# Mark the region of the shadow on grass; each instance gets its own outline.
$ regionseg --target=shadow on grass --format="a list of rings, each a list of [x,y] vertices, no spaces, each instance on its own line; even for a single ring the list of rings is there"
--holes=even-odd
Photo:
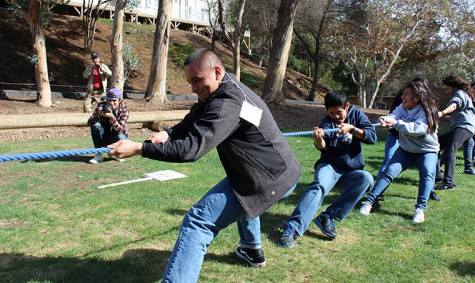
[[[205,256],[204,261],[210,261],[217,262],[225,264],[233,265],[237,265],[242,266],[247,264],[245,262],[236,255],[234,251],[232,252],[227,253],[229,254],[221,254],[219,255],[211,253],[207,253]]]
[[[48,257],[33,256],[24,254],[0,254],[0,276],[2,282],[54,281],[77,282],[153,282],[157,281],[162,277],[169,257],[172,252],[150,249],[133,249],[125,252],[121,258],[117,260],[85,259],[84,258]]]
[[[53,158],[49,158],[37,159],[34,161],[40,163],[46,162],[50,162],[54,160],[58,161],[67,162],[72,162],[89,163],[89,159],[90,160],[95,157],[93,156],[95,155],[78,155],[74,156],[69,156]],[[103,163],[112,162],[117,162],[112,157],[108,157],[108,156],[104,154],[104,159]],[[24,162],[28,162],[26,161],[21,161]]]
[[[189,210],[183,209],[165,209],[167,210],[163,210],[170,215],[177,216],[179,216],[184,217],[188,211]]]
[[[454,271],[460,276],[474,276],[475,274],[475,262],[463,261],[459,262],[461,261],[450,264],[450,268]]]
[[[386,210],[382,209],[381,204],[374,206],[371,212],[371,213],[386,214],[384,215],[395,216],[400,217],[407,220],[412,220],[413,215],[412,212],[412,211],[409,213],[405,213],[393,212]]]

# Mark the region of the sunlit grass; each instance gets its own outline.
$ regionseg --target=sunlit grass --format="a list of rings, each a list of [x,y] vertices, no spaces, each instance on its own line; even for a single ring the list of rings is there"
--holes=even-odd
[[[107,158],[105,163],[94,165],[86,163],[91,156],[83,156],[22,162],[17,161],[0,163],[1,176],[0,181],[0,281],[7,282],[45,281],[56,282],[151,282],[160,280],[174,244],[184,214],[198,199],[225,175],[215,150],[196,162],[176,164],[160,162],[134,156],[121,164]],[[424,223],[417,225],[410,222],[416,201],[418,174],[413,168],[400,175],[385,194],[387,200],[367,218],[354,211],[341,223],[337,223],[338,238],[334,241],[327,240],[313,223],[293,249],[282,249],[275,244],[281,233],[279,229],[294,209],[302,193],[313,177],[313,165],[318,156],[309,137],[295,137],[288,140],[302,164],[302,175],[295,193],[273,207],[261,217],[263,242],[267,263],[266,268],[256,269],[246,267],[234,254],[233,250],[239,239],[236,226],[232,225],[221,232],[209,248],[200,275],[200,282],[421,282],[473,281],[475,267],[474,206],[474,177],[462,174],[463,169],[460,151],[456,171],[457,190],[439,192],[442,203],[429,202]],[[0,155],[8,154],[88,148],[91,144],[89,139],[54,139],[0,144]],[[148,172],[169,169],[185,174],[187,178],[161,182],[147,181],[102,189],[96,188],[101,185],[141,178]],[[375,145],[363,147],[368,171],[375,175],[382,160],[384,139]],[[339,194],[333,190],[324,200],[322,210]]]

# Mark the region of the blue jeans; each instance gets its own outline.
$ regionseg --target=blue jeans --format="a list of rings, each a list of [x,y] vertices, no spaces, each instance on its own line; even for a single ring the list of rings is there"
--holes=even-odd
[[[198,278],[201,267],[207,248],[220,231],[236,221],[240,237],[239,244],[244,247],[255,249],[261,248],[260,227],[260,221],[259,216],[253,219],[248,216],[233,191],[230,183],[226,177],[206,194],[188,211],[182,223],[178,237],[164,274],[163,282],[196,282]],[[288,196],[296,186],[294,185],[284,197]]]
[[[101,148],[118,141],[118,140],[127,139],[127,136],[124,134],[119,134],[115,131],[111,131],[111,126],[110,124],[106,124],[104,125],[98,122],[96,123],[90,127],[93,143],[95,148]]]
[[[296,208],[286,223],[293,227],[298,235],[302,236],[309,226],[314,216],[319,209],[325,196],[336,186],[343,187],[343,190],[336,200],[324,212],[337,221],[342,221],[353,208],[357,202],[371,186],[373,182],[373,178],[370,173],[363,170],[342,171],[337,169],[328,163],[321,163],[316,166],[314,180],[306,190],[302,196]]]
[[[430,193],[434,188],[434,181],[438,156],[437,152],[425,153],[410,153],[399,147],[394,154],[385,170],[377,181],[367,198],[370,203],[374,203],[378,195],[382,193],[398,175],[412,165],[415,164],[419,171],[419,180],[420,178],[418,193],[417,203],[415,207],[425,210]]]
[[[465,169],[467,169],[472,168],[473,162],[474,150],[475,141],[474,143],[475,136],[473,136],[473,137],[467,140],[464,144],[463,153],[464,159],[464,163]]]
[[[391,132],[388,132],[387,139],[386,137],[385,149],[384,153],[385,153],[383,162],[380,167],[378,174],[377,179],[379,179],[381,174],[383,173],[393,155],[399,146],[398,138],[394,136]]]

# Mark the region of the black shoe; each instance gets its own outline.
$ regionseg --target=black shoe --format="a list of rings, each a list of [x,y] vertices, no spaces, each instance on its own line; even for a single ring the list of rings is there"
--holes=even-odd
[[[429,198],[429,199],[433,200],[437,202],[441,202],[441,200],[437,195],[433,189],[430,193]]]
[[[435,179],[435,183],[441,183],[443,181],[443,177],[437,177],[436,175]]]
[[[384,201],[385,199],[383,194],[381,194],[377,196],[376,201],[377,202]]]
[[[441,183],[434,189],[439,190],[448,190],[455,189],[456,185],[455,184],[451,184]]]
[[[256,249],[244,248],[240,246],[235,247],[235,252],[238,257],[242,259],[249,265],[253,267],[264,267],[266,262],[265,263],[264,253],[262,249]]]
[[[475,175],[475,170],[472,168],[466,168],[463,173],[465,174],[474,175]]]
[[[313,220],[313,221],[320,229],[323,234],[335,240],[337,235],[335,226],[333,220],[329,217],[322,216],[322,214],[320,214],[320,215]]]
[[[284,247],[291,248],[295,246],[295,240],[297,236],[295,229],[290,225],[288,224],[287,223],[286,228],[281,237],[279,238],[278,243],[279,246]]]

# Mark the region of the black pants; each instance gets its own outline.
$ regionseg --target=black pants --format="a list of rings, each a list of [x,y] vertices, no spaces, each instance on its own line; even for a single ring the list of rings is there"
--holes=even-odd
[[[464,142],[473,137],[473,133],[466,129],[460,128],[455,128],[455,129],[438,137],[439,144],[441,149],[443,148],[444,150],[442,154],[445,161],[445,170],[443,178],[443,183],[451,185],[455,185],[454,175],[456,159],[456,153],[458,149],[462,146]],[[442,177],[440,173],[440,163],[441,155],[439,151],[439,158],[436,173],[438,178]]]

